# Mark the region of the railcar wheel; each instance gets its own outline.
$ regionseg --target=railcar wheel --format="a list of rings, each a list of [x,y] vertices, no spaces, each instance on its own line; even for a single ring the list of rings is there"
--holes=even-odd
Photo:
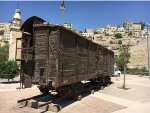
[[[71,88],[70,90],[70,86],[62,86],[64,87],[59,87],[57,90],[58,94],[60,97],[64,97],[72,93]]]
[[[45,86],[40,85],[42,86],[39,86],[39,88],[40,92],[41,92],[46,95],[47,94],[49,94],[49,88]]]
[[[91,90],[91,94],[94,94],[94,90]]]
[[[101,86],[101,90],[104,90],[104,86]]]

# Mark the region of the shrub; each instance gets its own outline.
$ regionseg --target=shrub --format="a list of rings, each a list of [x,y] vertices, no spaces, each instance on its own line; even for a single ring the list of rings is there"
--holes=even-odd
[[[8,60],[9,52],[9,46],[7,45],[3,45],[5,46],[0,47],[0,62],[7,61]]]
[[[9,79],[13,79],[15,77],[19,74],[19,66],[18,66],[16,61],[8,61],[4,62],[0,62],[0,78],[4,79],[8,79],[9,82]]]
[[[119,39],[118,44],[122,44],[122,40],[120,40]]]
[[[115,33],[115,37],[118,38],[116,39],[123,38],[122,35],[123,34],[118,33],[116,35]]]
[[[108,34],[107,32],[105,36],[110,36],[109,32]]]
[[[127,68],[127,72],[128,74],[137,75],[147,75],[148,71],[146,68],[147,67],[144,67],[140,69],[138,68],[131,68],[133,69]]]
[[[110,40],[110,44],[113,44],[113,41]]]
[[[1,36],[4,35],[4,30],[1,30],[0,33]]]

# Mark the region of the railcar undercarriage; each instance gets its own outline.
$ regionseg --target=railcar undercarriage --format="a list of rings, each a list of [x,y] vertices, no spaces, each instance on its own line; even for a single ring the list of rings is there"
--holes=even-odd
[[[99,87],[104,86],[110,85],[112,83],[110,77],[111,76],[103,76],[101,77],[96,78],[92,79],[91,79],[88,81],[83,81],[75,83],[69,85],[63,86],[56,88],[57,89],[50,87],[52,86],[42,85],[41,85],[38,87],[40,91],[44,94],[48,94],[54,91],[58,93],[59,96],[64,97],[68,95],[75,94],[80,92],[86,88],[87,88],[93,85],[93,86],[95,85],[99,85]]]

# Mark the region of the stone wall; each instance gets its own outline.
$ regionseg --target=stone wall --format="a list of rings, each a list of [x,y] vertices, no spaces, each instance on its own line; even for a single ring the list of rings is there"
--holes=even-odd
[[[147,52],[147,39],[142,40],[141,43],[140,41],[138,45],[131,47],[129,52],[130,52],[131,55],[129,61],[131,63],[128,63],[128,67],[131,68],[140,67],[138,68],[147,67],[148,66],[148,62],[146,61],[148,61]],[[150,44],[150,41],[149,42]]]
[[[17,38],[21,38],[22,36],[22,32],[18,29],[11,29],[10,37],[9,48],[9,60],[15,60],[15,58],[19,58],[17,59],[21,58],[21,50],[18,50],[17,53],[17,57],[16,54],[16,40]],[[18,48],[21,48],[21,41],[19,41],[17,45]]]

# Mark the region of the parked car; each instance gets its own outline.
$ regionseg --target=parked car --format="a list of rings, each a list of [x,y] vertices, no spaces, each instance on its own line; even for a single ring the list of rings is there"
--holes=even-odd
[[[121,71],[116,67],[114,69],[114,76],[120,76],[121,75]]]

